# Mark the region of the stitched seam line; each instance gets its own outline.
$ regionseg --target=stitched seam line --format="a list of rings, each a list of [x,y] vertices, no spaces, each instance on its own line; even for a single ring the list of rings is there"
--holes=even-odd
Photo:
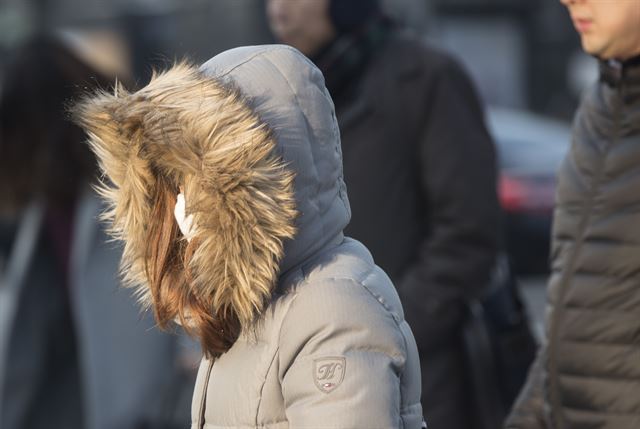
[[[619,376],[601,375],[591,375],[577,374],[560,370],[558,374],[561,377],[574,378],[591,379],[599,381],[599,380],[604,381],[608,380],[614,382],[619,382],[640,383],[640,377]]]
[[[334,280],[340,280],[347,281],[360,286],[364,288],[378,304],[384,309],[394,322],[402,339],[404,348],[403,352],[406,360],[408,353],[408,348],[405,336],[400,326],[400,322],[396,318],[393,313],[386,304],[380,301],[380,296],[376,294],[365,284],[366,280],[372,277],[375,273],[375,267],[372,266],[366,276],[360,282],[353,279],[345,278],[342,279],[338,278],[331,278]],[[403,398],[402,393],[402,377],[398,376],[398,391],[399,395],[398,414],[399,427],[404,428],[403,412],[402,411]]]
[[[258,427],[258,418],[263,397],[264,388],[266,384],[267,378],[279,352],[279,342],[276,346],[276,349],[274,353],[270,363],[265,374],[265,378],[260,389],[260,393],[259,398],[256,409],[255,422],[255,426]]]

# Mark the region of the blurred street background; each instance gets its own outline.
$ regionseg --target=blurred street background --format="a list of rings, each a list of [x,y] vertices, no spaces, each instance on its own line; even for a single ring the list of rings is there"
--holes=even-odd
[[[385,0],[389,13],[431,41],[456,54],[472,74],[487,104],[525,110],[566,120],[570,118],[580,92],[595,77],[596,67],[592,60],[580,51],[577,37],[566,12],[557,0],[534,0],[523,2],[504,0]],[[264,43],[272,40],[265,17],[264,0],[1,0],[0,5],[0,70],[9,50],[34,32],[44,30],[115,31],[128,42],[135,75],[140,81],[149,75],[151,66],[187,56],[197,61],[205,60],[223,50],[240,45]]]
[[[597,63],[580,50],[579,42],[566,11],[557,0],[533,0],[522,2],[507,0],[385,0],[388,12],[423,37],[451,52],[467,67],[488,109],[489,121],[499,150],[501,171],[500,197],[507,216],[509,250],[517,269],[524,293],[539,331],[543,307],[548,240],[553,197],[555,171],[569,142],[569,123],[582,91],[597,75]],[[199,63],[224,50],[235,46],[273,42],[265,17],[264,0],[0,0],[0,76],[10,50],[36,32],[60,32],[72,39],[83,34],[114,34],[117,44],[108,43],[102,52],[86,52],[102,61],[123,69],[130,67],[135,82],[140,86],[147,81],[154,66],[161,66],[186,56]]]
[[[549,243],[556,171],[570,143],[570,122],[582,92],[597,78],[597,62],[581,51],[578,39],[565,8],[556,0],[384,0],[387,12],[423,38],[453,54],[468,70],[485,104],[488,124],[496,143],[499,156],[499,198],[505,213],[507,248],[531,316],[534,332],[538,335],[542,333]],[[34,34],[56,34],[73,45],[80,55],[139,87],[148,81],[154,67],[161,67],[185,57],[199,63],[231,47],[274,42],[265,18],[265,0],[0,0],[0,78],[14,49]]]

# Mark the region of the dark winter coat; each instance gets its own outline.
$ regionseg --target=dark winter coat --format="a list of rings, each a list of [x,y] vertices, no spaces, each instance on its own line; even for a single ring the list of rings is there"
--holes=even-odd
[[[547,344],[541,351],[530,373],[527,384],[512,412],[506,427],[516,429],[634,429],[640,427],[640,271],[640,66],[614,71],[614,80],[611,85],[601,82],[586,94],[576,115],[571,149],[560,171],[552,246],[552,272],[549,282],[547,321]]]
[[[470,407],[469,389],[464,374],[464,358],[460,346],[460,329],[465,299],[480,295],[487,284],[498,246],[499,208],[496,196],[496,176],[494,147],[484,125],[482,109],[468,77],[459,65],[447,55],[411,38],[391,33],[375,50],[362,70],[346,83],[338,81],[331,66],[323,69],[332,90],[342,137],[345,176],[352,208],[352,220],[346,230],[347,234],[360,240],[371,250],[376,262],[388,272],[397,287],[420,350],[423,373],[423,409],[430,427],[451,429],[472,427],[460,411]],[[341,73],[346,80],[354,74]]]

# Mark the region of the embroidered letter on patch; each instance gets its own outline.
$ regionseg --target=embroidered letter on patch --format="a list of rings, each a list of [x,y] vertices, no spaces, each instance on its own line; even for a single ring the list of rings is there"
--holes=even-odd
[[[327,357],[327,358],[314,359],[313,371],[314,381],[319,390],[325,393],[329,393],[337,388],[343,381],[346,369],[346,359],[343,357]]]

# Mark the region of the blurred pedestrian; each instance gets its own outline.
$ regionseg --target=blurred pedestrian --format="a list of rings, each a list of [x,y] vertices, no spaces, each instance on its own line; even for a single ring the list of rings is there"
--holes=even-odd
[[[125,241],[124,261],[127,278],[154,310],[160,327],[177,320],[201,340],[206,356],[201,365],[193,401],[192,427],[252,427],[421,428],[422,422],[418,350],[392,284],[363,245],[342,235],[351,215],[342,173],[340,138],[332,103],[319,70],[295,49],[285,46],[234,48],[215,57],[199,68],[182,64],[154,77],[141,91],[98,95],[79,106],[79,119],[89,132],[92,146],[112,184],[104,184],[115,235]]]
[[[500,211],[496,195],[496,165],[494,147],[485,127],[482,108],[466,72],[449,56],[404,33],[402,29],[384,17],[377,0],[267,0],[267,13],[273,33],[279,41],[295,46],[312,59],[322,71],[335,104],[342,137],[345,175],[354,215],[345,232],[362,241],[393,280],[403,301],[406,317],[416,336],[423,371],[422,404],[429,427],[453,429],[474,427],[471,410],[474,401],[461,335],[467,300],[484,296],[499,246]]]
[[[600,60],[601,80],[585,93],[574,120],[571,148],[560,170],[553,231],[551,271],[549,282],[546,339],[506,426],[515,429],[568,429],[599,428],[634,429],[640,427],[640,359],[638,353],[640,346],[640,286],[637,279],[640,268],[640,137],[640,3],[636,1],[605,2],[593,0],[563,0],[580,35],[584,50]]]
[[[88,40],[68,33],[63,37],[37,37],[17,49],[8,66],[1,85],[0,112],[0,255],[3,262],[0,266],[0,425],[3,429],[74,428],[105,429],[117,428],[132,429],[150,425],[155,428],[184,427],[188,421],[189,401],[179,401],[182,392],[192,389],[191,381],[178,364],[179,350],[178,338],[151,330],[154,321],[148,315],[141,315],[126,291],[118,288],[118,264],[121,252],[117,246],[108,243],[104,229],[97,220],[101,205],[91,186],[97,171],[95,158],[83,140],[82,130],[67,119],[67,104],[88,89],[111,86],[115,73],[126,79],[126,64],[116,63],[117,38],[110,42],[102,37],[100,45],[88,44]],[[174,417],[180,426],[171,426]]]

